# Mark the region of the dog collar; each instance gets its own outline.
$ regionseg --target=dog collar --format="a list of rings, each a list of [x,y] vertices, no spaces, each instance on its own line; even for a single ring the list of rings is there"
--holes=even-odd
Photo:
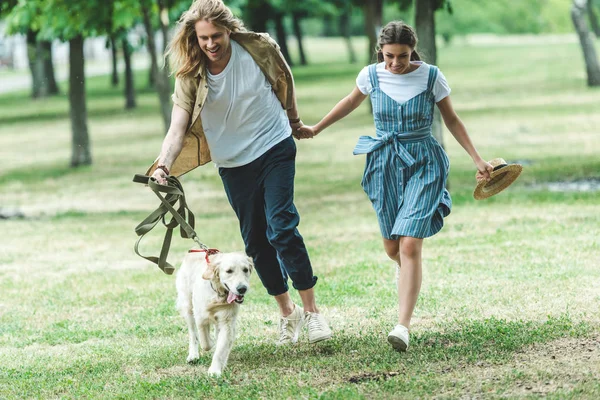
[[[206,263],[209,264],[209,256],[212,255],[216,254],[220,252],[218,249],[210,248],[206,248],[208,249],[191,249],[190,248],[189,253],[204,252],[206,253],[205,256]]]

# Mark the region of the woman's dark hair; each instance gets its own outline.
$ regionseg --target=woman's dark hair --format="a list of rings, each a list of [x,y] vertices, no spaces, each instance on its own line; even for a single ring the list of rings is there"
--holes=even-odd
[[[416,34],[412,27],[402,21],[390,21],[381,31],[378,40],[376,52],[377,52],[377,58],[378,62],[382,62],[384,60],[382,51],[382,47],[387,44],[399,44],[408,45],[412,50],[411,57],[411,61],[420,61],[421,59],[416,50],[416,46],[418,41]]]

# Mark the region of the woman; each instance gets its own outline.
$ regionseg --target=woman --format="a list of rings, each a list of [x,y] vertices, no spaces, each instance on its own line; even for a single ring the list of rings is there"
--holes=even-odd
[[[443,227],[443,219],[451,211],[451,199],[445,188],[449,169],[448,157],[431,133],[434,105],[438,106],[446,126],[458,142],[472,158],[478,170],[477,179],[488,179],[493,167],[481,158],[471,141],[464,125],[453,109],[449,96],[450,90],[443,74],[434,66],[422,62],[416,50],[417,38],[413,29],[401,21],[392,21],[383,28],[379,37],[377,53],[379,63],[367,66],[359,73],[354,90],[343,99],[316,125],[300,127],[297,136],[301,138],[313,137],[357,108],[368,95],[371,99],[377,137],[361,136],[354,150],[354,154],[367,154],[365,170],[361,184],[371,201],[376,212],[382,235],[384,248],[388,256],[397,263],[398,323],[388,335],[388,340],[395,350],[404,351],[408,348],[410,322],[419,293],[422,279],[422,251],[423,239],[434,235]]]

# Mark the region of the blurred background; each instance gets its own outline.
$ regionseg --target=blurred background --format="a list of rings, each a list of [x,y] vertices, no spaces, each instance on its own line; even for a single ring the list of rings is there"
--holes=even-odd
[[[69,91],[73,140],[77,144],[71,157],[71,167],[92,163],[88,145],[85,93],[85,77],[105,74],[110,76],[110,85],[123,87],[125,109],[136,108],[135,70],[148,69],[147,84],[157,92],[165,132],[169,122],[172,81],[163,65],[163,52],[178,18],[192,1],[168,0],[1,0],[0,5],[0,66],[1,92],[28,89],[31,98],[54,96]],[[585,60],[585,78],[590,86],[600,85],[600,69],[594,41],[600,34],[600,0],[496,0],[492,1],[460,0],[233,0],[224,2],[253,30],[269,32],[278,42],[290,65],[301,66],[324,63],[323,54],[310,55],[314,48],[324,43],[320,39],[343,38],[330,44],[347,50],[335,62],[365,65],[372,62],[378,31],[389,20],[402,19],[415,26],[420,40],[418,49],[428,63],[438,64],[438,53],[452,50],[453,44],[523,44],[529,42],[558,43],[579,43]]]

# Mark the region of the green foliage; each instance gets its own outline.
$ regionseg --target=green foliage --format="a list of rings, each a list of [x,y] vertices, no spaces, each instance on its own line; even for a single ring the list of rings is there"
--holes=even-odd
[[[479,0],[452,0],[452,14],[444,12],[437,14],[436,20],[438,33],[449,35],[458,35],[474,33],[514,34],[533,33],[560,33],[573,31],[569,14],[570,2],[563,0],[545,0],[523,1],[499,0],[483,2]]]

